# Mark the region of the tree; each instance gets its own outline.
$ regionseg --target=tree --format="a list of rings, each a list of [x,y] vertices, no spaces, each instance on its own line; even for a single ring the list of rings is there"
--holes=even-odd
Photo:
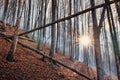
[[[57,23],[57,32],[56,45],[56,52],[58,52],[59,48],[58,50],[59,46],[60,36],[60,23]],[[57,12],[56,10],[57,14],[57,19],[60,17],[58,15],[62,16],[61,15],[61,12],[59,15],[59,4],[60,2],[58,0],[56,8]]]
[[[109,25],[110,29],[109,27],[110,31],[111,37],[113,45],[113,47],[115,55],[116,64],[117,70],[117,74],[119,80],[120,78],[120,64],[119,66],[120,62],[120,56],[119,47],[117,39],[117,36],[115,28],[115,24],[114,24],[112,11],[110,6],[108,6],[107,9],[107,17]],[[105,3],[109,2],[109,0],[104,0],[107,2]]]
[[[2,30],[5,31],[6,21],[7,12],[9,1],[10,0],[5,0],[5,4],[4,8],[3,19]]]
[[[72,21],[73,20],[69,19],[69,33],[70,39],[69,44],[69,48],[70,60],[72,60],[73,62],[74,58],[73,47],[73,34],[72,25]],[[72,0],[69,0],[69,15],[73,14],[72,13]]]
[[[120,2],[117,2],[115,4],[116,5],[116,9],[118,14],[118,19],[120,24]],[[115,1],[115,0],[114,0]],[[117,1],[117,0],[116,1]]]
[[[26,29],[27,30],[31,29],[30,28],[31,15],[32,11],[31,13],[32,4],[32,0],[28,0],[29,9],[28,10],[28,17]]]
[[[18,12],[18,16],[15,27],[14,28],[14,35],[12,44],[9,52],[8,53],[7,57],[6,58],[8,61],[13,62],[15,61],[14,56],[13,56],[15,52],[18,40],[18,32],[20,25],[20,24],[22,13],[23,0],[19,0]],[[16,4],[17,4],[17,3],[16,2]]]
[[[51,29],[51,47],[49,55],[52,59],[53,58],[55,53],[55,42],[56,34],[55,36],[56,32],[55,24],[51,25],[53,26]],[[55,21],[55,16],[56,12],[55,14],[56,6],[56,0],[52,0],[52,22]]]
[[[95,57],[96,61],[97,73],[97,80],[104,80],[104,73],[102,60],[100,46],[100,35],[101,31],[100,33],[101,27],[98,27],[97,21],[96,14],[95,10],[92,10],[92,14],[93,26],[93,30],[94,44]],[[91,6],[92,7],[96,6],[95,5],[95,1],[94,0],[90,0]],[[101,22],[100,24],[102,24]]]

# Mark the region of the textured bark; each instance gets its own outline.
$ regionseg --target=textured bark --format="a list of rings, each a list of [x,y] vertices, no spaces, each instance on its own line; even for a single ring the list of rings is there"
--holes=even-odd
[[[100,43],[100,37],[99,39],[100,35],[100,29],[99,29],[96,27],[93,28],[94,34],[93,33],[94,37],[94,44],[95,56],[97,69],[97,80],[104,80],[104,73],[102,60],[101,56]]]

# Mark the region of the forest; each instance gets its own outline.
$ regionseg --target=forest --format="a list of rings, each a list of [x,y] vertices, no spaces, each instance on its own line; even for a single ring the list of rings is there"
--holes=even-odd
[[[0,80],[120,80],[120,0],[0,0]]]

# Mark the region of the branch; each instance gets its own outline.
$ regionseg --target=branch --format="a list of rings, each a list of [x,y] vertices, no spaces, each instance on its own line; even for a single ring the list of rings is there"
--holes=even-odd
[[[39,50],[27,45],[22,43],[23,42],[18,41],[18,45],[19,44],[24,47],[36,52],[37,53],[41,55],[46,58],[50,59],[54,62],[55,62],[64,67],[72,71],[85,78],[89,80],[93,80],[91,78],[84,74],[79,72],[79,71],[76,70],[66,65],[61,62],[56,60],[53,58],[52,58],[49,56],[40,51]]]
[[[6,35],[6,33],[2,32],[0,32],[0,35],[5,38],[13,39],[13,35]],[[20,36],[18,36],[19,39],[23,39],[31,42],[37,42],[35,40],[24,37]]]
[[[41,26],[31,30],[24,32],[18,35],[20,36],[33,32],[37,30],[39,30],[50,26],[59,22],[67,20],[82,14],[90,11],[98,8],[104,7],[104,6],[112,4],[116,2],[119,2],[119,0],[115,1],[109,1],[111,2],[101,4],[91,8],[86,9],[77,13],[67,17],[60,19],[48,24],[44,25]]]
[[[40,55],[41,55],[46,58],[52,60],[52,61],[57,63],[62,66],[70,70],[83,77],[89,80],[94,80],[92,79],[86,75],[70,67],[55,59],[50,57],[51,56],[49,56],[45,54],[41,51],[39,51],[39,50],[27,45],[22,43],[23,42],[18,41],[18,45],[19,43],[20,45],[33,51]],[[13,40],[7,36],[9,36],[9,35],[1,33],[0,34],[3,38],[8,38],[4,40]]]

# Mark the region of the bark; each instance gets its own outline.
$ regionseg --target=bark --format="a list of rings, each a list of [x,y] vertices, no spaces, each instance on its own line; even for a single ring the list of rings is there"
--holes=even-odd
[[[100,30],[97,30],[99,29],[94,27],[93,29],[94,33],[94,44],[95,56],[96,60],[97,72],[97,79],[100,80],[104,80],[104,73],[102,61],[101,56],[100,43],[100,37],[99,39],[100,35]]]

